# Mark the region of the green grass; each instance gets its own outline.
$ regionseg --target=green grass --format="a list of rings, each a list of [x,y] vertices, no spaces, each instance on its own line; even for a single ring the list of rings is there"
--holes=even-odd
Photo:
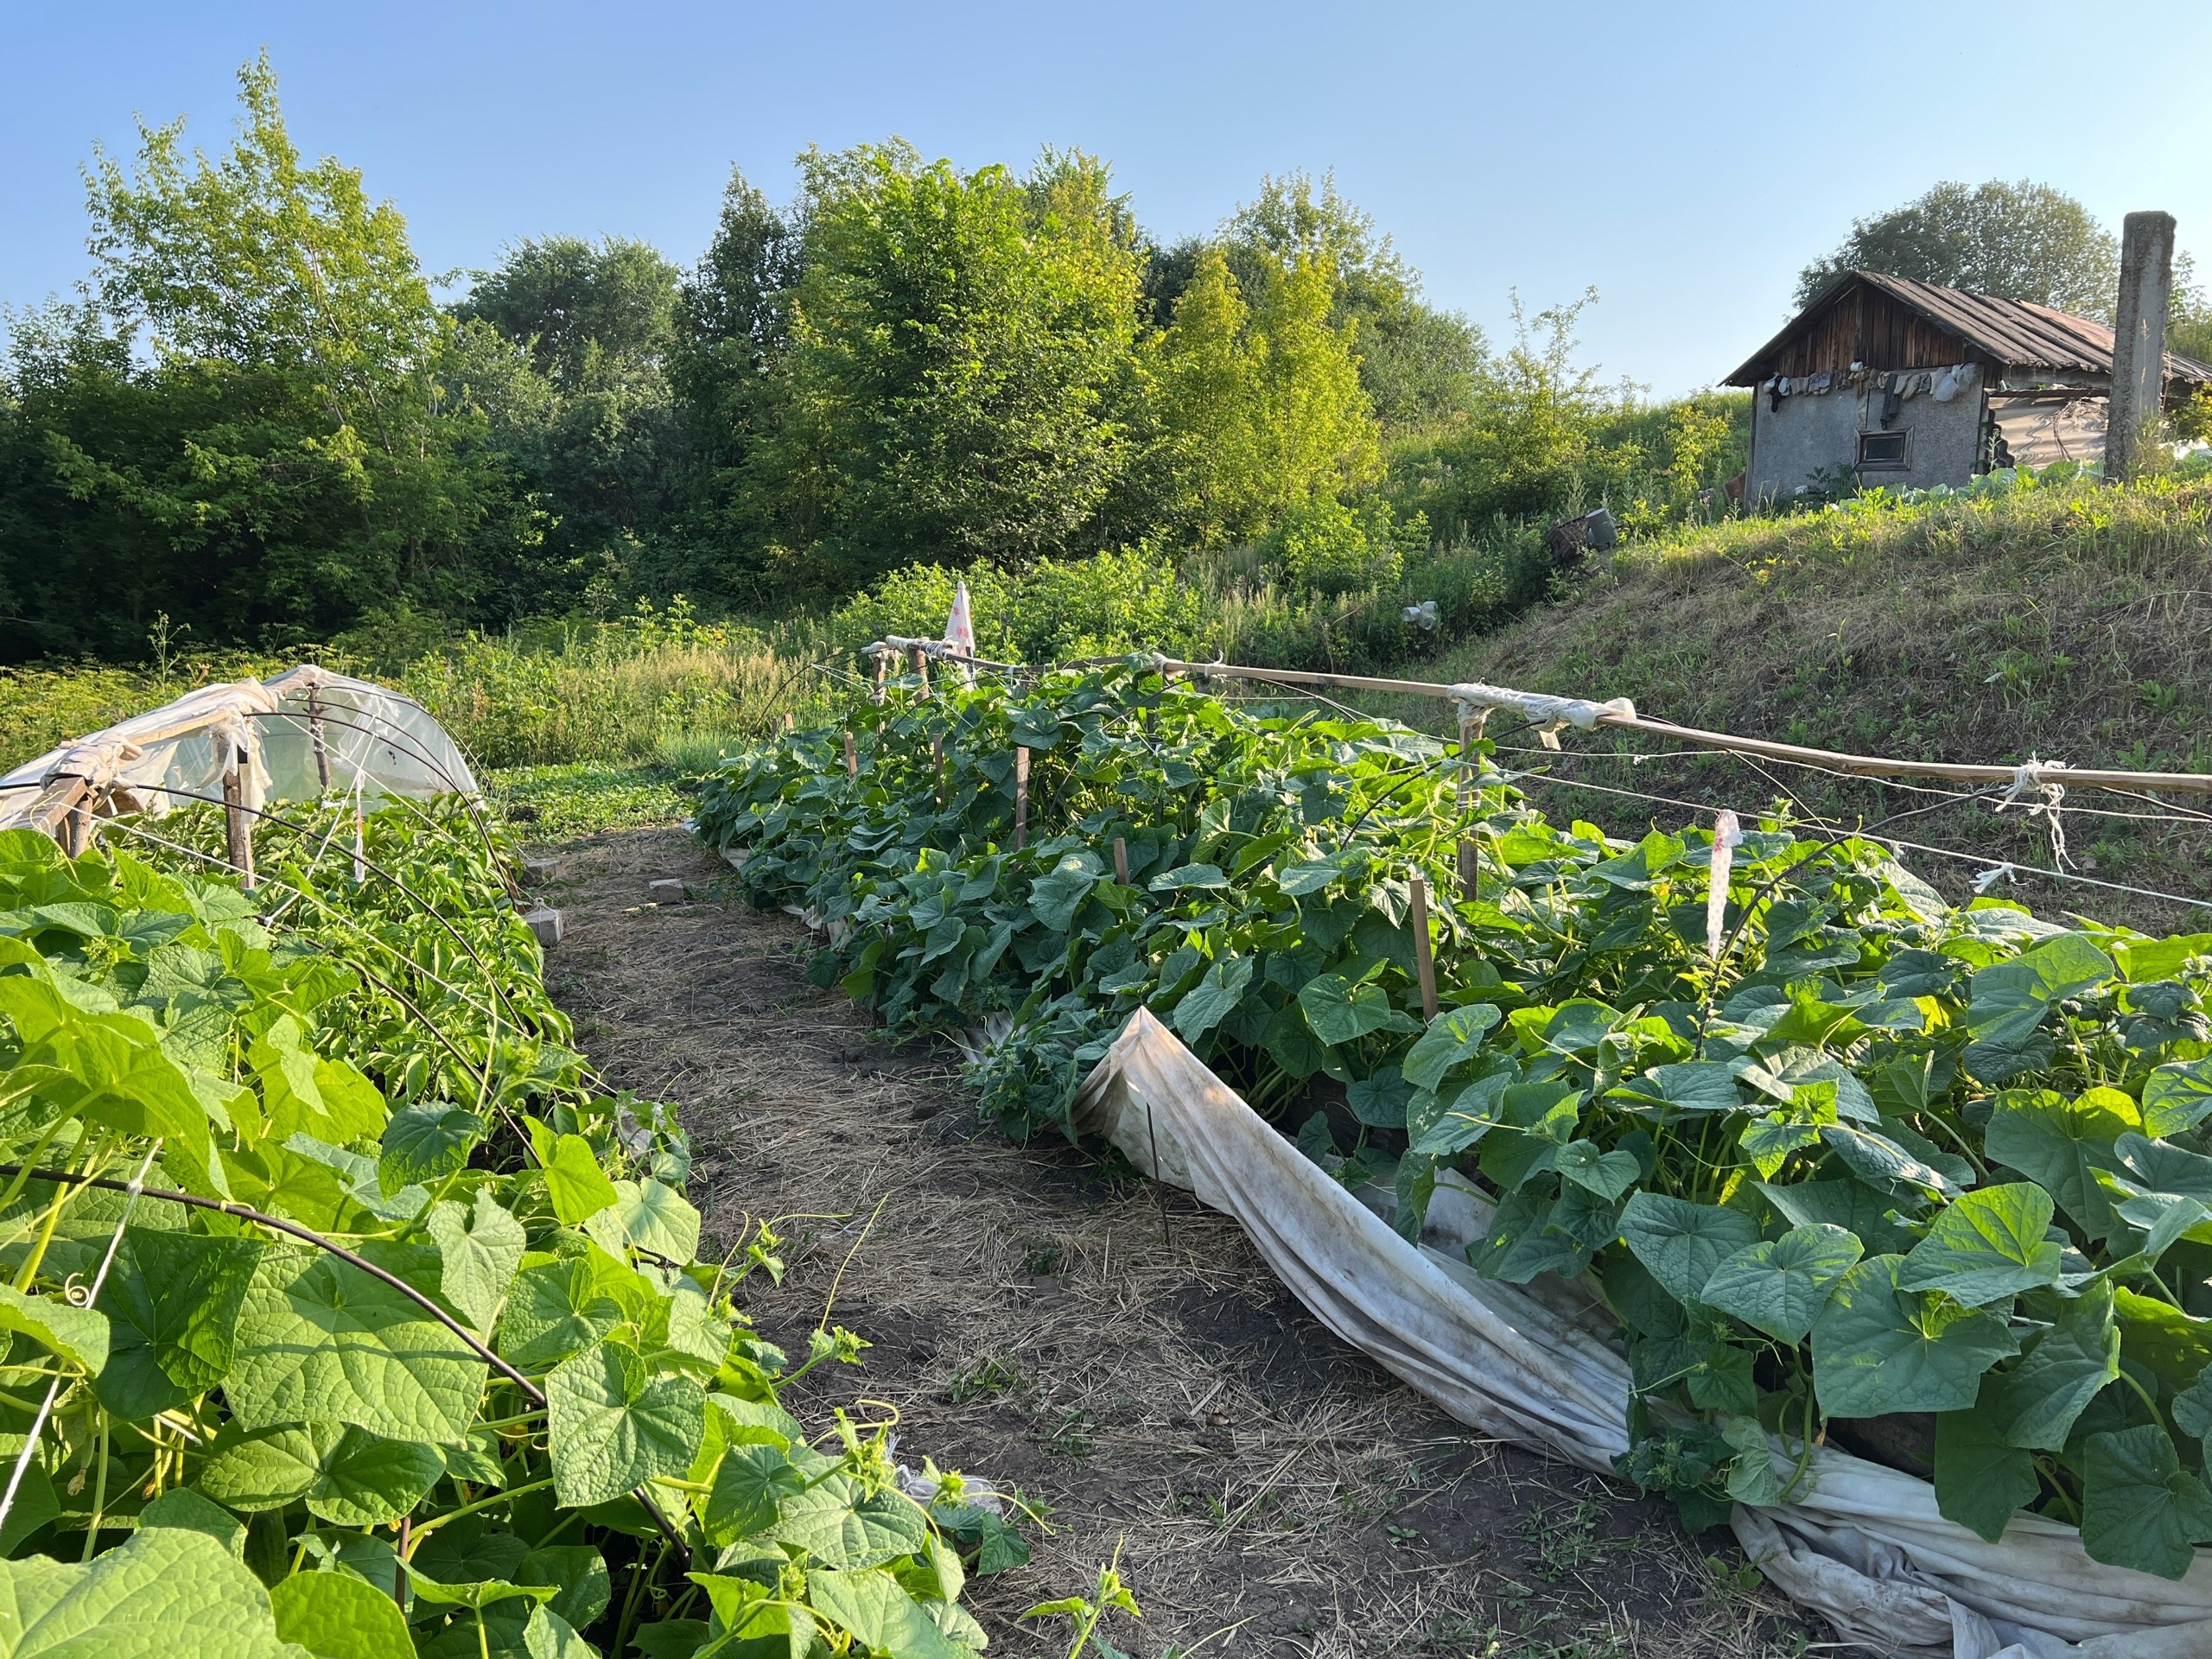
[[[540,844],[559,844],[604,831],[678,823],[690,813],[690,798],[679,788],[683,774],[664,765],[588,761],[505,769],[485,776],[486,792],[525,841]]]
[[[2212,480],[2161,478],[2123,490],[2082,480],[1968,499],[1856,502],[1841,510],[1740,521],[1626,548],[1554,601],[1418,669],[1424,680],[1472,680],[1595,698],[1632,697],[1640,712],[1693,726],[1866,754],[2015,765],[2031,759],[2152,771],[2212,771]],[[1929,803],[1910,789],[1672,753],[1683,747],[1613,734],[1565,734],[1566,758],[1548,757],[1494,719],[1491,734],[1516,749],[1500,759],[1579,780],[1742,811],[1763,810],[1786,789],[1804,811],[1868,822]],[[2068,812],[2069,849],[2083,874],[2212,900],[2212,827]],[[2040,866],[2052,858],[2047,823],[1981,804],[1932,812],[1892,826],[1909,839]],[[2165,930],[2206,925],[2205,910],[2152,904],[2071,884],[2028,883],[1998,889],[2050,912],[2070,910]],[[1558,786],[1542,790],[1546,810],[1637,834],[1652,820],[1679,825],[1691,811]],[[1376,705],[1433,731],[1449,726],[1447,704],[1381,700]],[[2075,790],[2067,807],[2158,814],[2167,808]],[[1913,867],[1957,896],[1972,867],[1923,859]],[[2212,799],[2179,797],[2195,810],[2212,810]]]

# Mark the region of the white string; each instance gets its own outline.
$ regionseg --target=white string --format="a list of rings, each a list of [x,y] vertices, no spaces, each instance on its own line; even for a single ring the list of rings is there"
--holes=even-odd
[[[36,1452],[40,1437],[65,1379],[57,1375],[53,1380],[27,1433],[26,1443],[15,1465],[0,1502],[0,1525],[3,1525],[15,1501],[30,1459]],[[162,1143],[158,1139],[151,1145],[137,1172],[127,1186],[125,1203],[99,1269],[81,1306],[90,1308],[97,1299],[119,1247],[121,1238],[137,1200],[143,1191],[144,1179]]]
[[[2031,755],[2031,761],[2016,768],[2012,782],[2000,801],[1991,810],[2000,815],[2012,805],[2026,804],[2030,818],[2039,813],[2045,817],[2050,834],[2054,863],[2063,868],[2069,867],[2061,810],[2065,787],[2045,774],[2067,769],[2064,762],[2044,763]],[[2030,804],[2026,798],[2031,790],[2037,792],[2041,799]]]

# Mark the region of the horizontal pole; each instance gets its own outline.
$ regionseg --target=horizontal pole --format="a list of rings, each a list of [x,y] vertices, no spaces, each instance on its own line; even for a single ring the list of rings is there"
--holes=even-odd
[[[1698,747],[1803,764],[1867,777],[1924,777],[1961,783],[2010,786],[2021,778],[2024,769],[2012,766],[1922,761],[1865,756],[1682,726],[1637,714],[1607,711],[1596,715],[1596,724],[1649,734]],[[1453,700],[1454,687],[1440,683],[1305,671],[1263,669],[1220,664],[1166,661],[1162,668],[1216,677]],[[2052,784],[2126,790],[2212,794],[2212,775],[2070,767],[2046,763],[2025,768],[2031,785]]]

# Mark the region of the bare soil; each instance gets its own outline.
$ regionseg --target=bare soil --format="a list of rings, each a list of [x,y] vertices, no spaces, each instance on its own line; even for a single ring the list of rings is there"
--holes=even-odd
[[[1017,1145],[979,1122],[950,1048],[884,1042],[856,1005],[804,982],[810,939],[796,920],[709,899],[720,865],[677,830],[646,830],[602,835],[564,849],[550,889],[569,930],[549,959],[549,980],[588,1051],[613,1083],[680,1103],[697,1152],[693,1188],[715,1249],[729,1250],[766,1218],[785,1240],[784,1283],[750,1278],[746,1303],[762,1332],[797,1353],[827,1314],[870,1342],[859,1367],[817,1370],[787,1402],[813,1421],[841,1405],[869,1421],[895,1414],[900,1459],[956,1468],[1018,1491],[1047,1517],[1029,1566],[971,1583],[969,1599],[1001,1655],[1065,1654],[1065,1624],[1020,1619],[1033,1603],[1085,1590],[1116,1555],[1145,1616],[1114,1615],[1101,1634],[1129,1656],[1546,1655],[1560,1659],[1752,1659],[1799,1653],[1823,1634],[1793,1620],[1774,1591],[1719,1578],[1742,1563],[1721,1532],[1689,1541],[1666,1505],[1458,1424],[1319,1325],[1274,1279],[1234,1223],[1066,1144]],[[671,876],[690,883],[690,901],[652,904],[646,883]]]

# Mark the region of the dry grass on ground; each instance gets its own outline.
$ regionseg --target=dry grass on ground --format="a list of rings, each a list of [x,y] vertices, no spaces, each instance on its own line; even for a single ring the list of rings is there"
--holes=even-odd
[[[2212,772],[2212,486],[2159,484],[2126,492],[2088,483],[1878,512],[1836,512],[1742,521],[1660,546],[1630,548],[1577,579],[1566,596],[1422,669],[1421,678],[1495,683],[1598,698],[1630,696],[1642,712],[1680,723],[1864,753],[2016,765],[2031,758],[2144,770]],[[1707,804],[1758,810],[1782,793],[1843,823],[1891,818],[1890,834],[2026,864],[2051,862],[2049,827],[2016,809],[2000,817],[1986,803],[1920,813],[1941,797],[1772,765],[1676,754],[1630,766],[1613,753],[1677,751],[1677,743],[1567,733],[1566,760],[1540,754],[1527,734],[1508,737],[1507,763],[1551,766],[1559,776]],[[2212,899],[2212,821],[2157,822],[2139,815],[2212,812],[2208,798],[2177,796],[2165,804],[2075,789],[2067,798],[2068,851],[2085,875]],[[2069,908],[2145,927],[2204,927],[2204,912],[2071,885],[2029,881],[2000,890],[2049,913]],[[1681,823],[1683,810],[1555,786],[1538,797],[1548,811],[1637,834],[1649,820]],[[1908,861],[1957,897],[1976,870],[1922,855]],[[1448,705],[1396,703],[1389,711],[1434,730]]]
[[[567,850],[554,887],[571,931],[548,962],[550,981],[592,1055],[615,1082],[681,1103],[699,1154],[693,1192],[721,1249],[766,1216],[791,1239],[785,1285],[749,1281],[751,1311],[767,1335],[800,1349],[836,1287],[834,1317],[872,1342],[861,1368],[809,1378],[797,1403],[813,1415],[865,1398],[899,1415],[901,1458],[938,1461],[1012,1486],[1048,1508],[1052,1526],[1030,1567],[971,1586],[996,1655],[1063,1654],[1065,1640],[1017,1617],[1031,1603],[1083,1588],[1116,1550],[1147,1616],[1110,1624],[1108,1639],[1131,1654],[1551,1656],[1553,1659],[1738,1659],[1801,1652],[1806,1637],[1770,1591],[1724,1588],[1666,1509],[1541,1456],[1476,1437],[1325,1332],[1273,1279],[1234,1224],[1061,1145],[1014,1146],[977,1125],[949,1052],[880,1044],[854,1004],[805,985],[806,936],[791,918],[706,902],[646,908],[648,879],[677,875],[702,890],[720,867],[674,830],[606,835]]]

